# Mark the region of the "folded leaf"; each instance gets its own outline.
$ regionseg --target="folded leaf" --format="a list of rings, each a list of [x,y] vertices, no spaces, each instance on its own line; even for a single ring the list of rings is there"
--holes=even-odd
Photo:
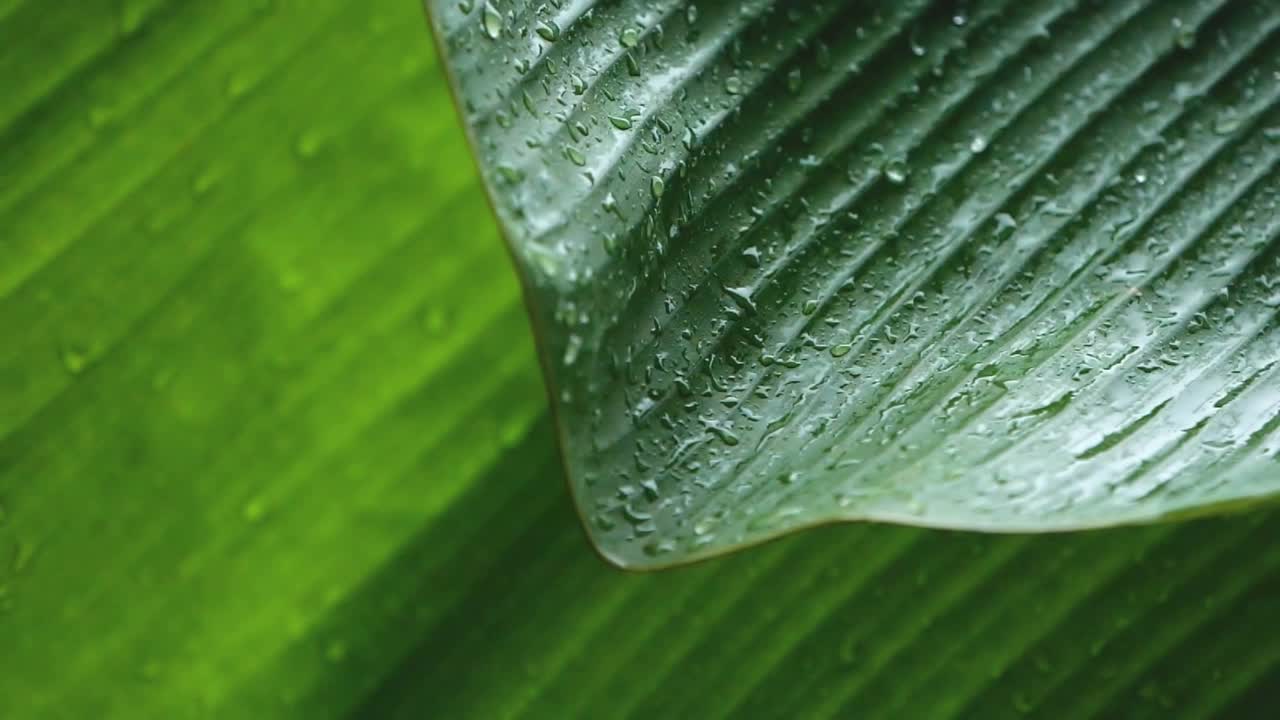
[[[996,531],[1055,530],[1129,523],[1246,505],[1280,491],[1280,107],[1280,16],[1273,2],[1215,0],[818,2],[637,0],[559,3],[429,1],[429,6],[497,215],[524,279],[574,494],[600,551],[620,565],[647,567],[688,560],[813,524],[860,518]]]

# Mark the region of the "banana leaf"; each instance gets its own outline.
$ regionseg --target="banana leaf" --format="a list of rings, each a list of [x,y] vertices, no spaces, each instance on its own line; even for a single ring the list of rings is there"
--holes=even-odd
[[[1280,10],[1272,0],[895,2],[519,2],[428,2],[488,190],[524,281],[574,496],[603,555],[622,565],[651,568],[701,558],[813,524],[865,519],[993,531],[1065,530],[1150,521],[1257,505],[1280,490],[1280,107]]]
[[[514,272],[490,208],[419,5],[401,0],[259,0],[237,3],[0,0],[0,568],[0,718],[26,718],[977,717],[1273,717],[1280,690],[1280,517],[1266,510],[1145,526],[1060,534],[987,534],[863,523],[810,530],[728,558],[641,576],[620,572],[593,555],[567,488],[558,449],[566,416],[550,416],[535,342]],[[1260,328],[1250,354],[1229,357],[1227,340],[1245,341],[1234,321],[1257,323],[1276,243],[1253,233],[1277,191],[1272,149],[1276,137],[1266,109],[1239,121],[1185,120],[1187,130],[1209,128],[1222,175],[1192,175],[1167,191],[1193,205],[1230,201],[1193,253],[1257,254],[1255,265],[1185,278],[1242,293],[1233,315],[1197,294],[1213,324],[1172,323],[1188,355],[1169,368],[1207,368],[1198,340],[1223,342],[1221,363],[1243,373],[1191,444],[1228,432],[1253,444],[1218,448],[1224,461],[1262,462],[1274,437],[1274,377],[1251,363],[1275,341],[1273,325]],[[1276,53],[1266,34],[1246,59],[1220,71],[1253,93],[1187,98],[1194,107],[1268,101]],[[1180,52],[1220,52],[1223,26],[1273,33],[1267,4],[1224,2]],[[1162,428],[1160,413],[1111,446]],[[982,384],[955,422],[992,399]],[[1172,387],[1163,380],[1133,391],[1155,399]],[[636,565],[674,562],[672,554],[636,556]],[[510,30],[517,4],[495,3]],[[729,7],[698,3],[703,20]],[[901,189],[926,170],[909,163]],[[908,33],[929,55],[933,36]],[[485,4],[466,15],[484,29]],[[689,187],[672,177],[663,197]],[[959,26],[979,24],[975,3]],[[1164,13],[1154,1],[1132,17]],[[1189,172],[1174,158],[1160,172]],[[994,136],[980,155],[1003,152]]]

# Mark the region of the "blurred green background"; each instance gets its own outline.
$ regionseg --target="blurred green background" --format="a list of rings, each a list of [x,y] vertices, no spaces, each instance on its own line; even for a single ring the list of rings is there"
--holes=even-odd
[[[996,537],[865,526],[830,527],[692,568],[636,577],[609,568],[589,550],[564,489],[518,289],[475,175],[416,0],[246,0],[239,2],[0,0],[0,718],[683,717],[1040,717],[1248,715],[1267,704],[1280,680],[1280,645],[1257,641],[1257,629],[1280,626],[1280,522],[1269,516],[1069,536]]]

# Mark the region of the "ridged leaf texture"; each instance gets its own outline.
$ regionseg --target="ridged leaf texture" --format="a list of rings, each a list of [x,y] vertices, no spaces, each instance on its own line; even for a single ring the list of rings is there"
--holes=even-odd
[[[1280,7],[1272,0],[773,2],[431,0],[430,10],[499,221],[523,277],[574,494],[593,537],[605,556],[630,567],[656,566],[701,557],[807,525],[859,518],[995,531],[1058,530],[1131,523],[1247,505],[1280,489],[1280,182],[1276,161],[1280,153]]]

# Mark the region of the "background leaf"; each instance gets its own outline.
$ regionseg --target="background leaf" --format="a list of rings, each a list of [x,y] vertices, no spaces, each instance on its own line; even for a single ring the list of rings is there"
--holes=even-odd
[[[496,208],[528,284],[574,491],[601,551],[621,565],[648,567],[697,558],[815,523],[873,518],[922,525],[999,530],[1055,530],[1128,523],[1246,504],[1280,488],[1280,253],[1280,56],[1275,2],[1206,0],[1089,2],[741,2],[459,3],[430,1]]]
[[[1271,717],[1280,684],[1280,522],[1270,514],[1069,536],[1001,537],[864,525],[820,529],[713,563],[646,576],[622,575],[590,554],[564,487],[522,308],[431,51],[419,7],[395,0],[219,4],[93,0],[73,5],[0,0],[0,542],[0,718],[26,720],[237,718],[564,717]]]
[[[435,66],[420,7],[404,3],[130,3],[102,2],[56,7],[32,1],[4,13],[0,229],[0,382],[0,604],[4,606],[0,717],[226,717],[221,708],[263,677],[285,700],[337,672],[361,631],[357,625],[318,634],[323,619],[376,568],[443,512],[519,438],[544,407],[517,293]],[[282,655],[301,645],[303,657],[281,664]]]

